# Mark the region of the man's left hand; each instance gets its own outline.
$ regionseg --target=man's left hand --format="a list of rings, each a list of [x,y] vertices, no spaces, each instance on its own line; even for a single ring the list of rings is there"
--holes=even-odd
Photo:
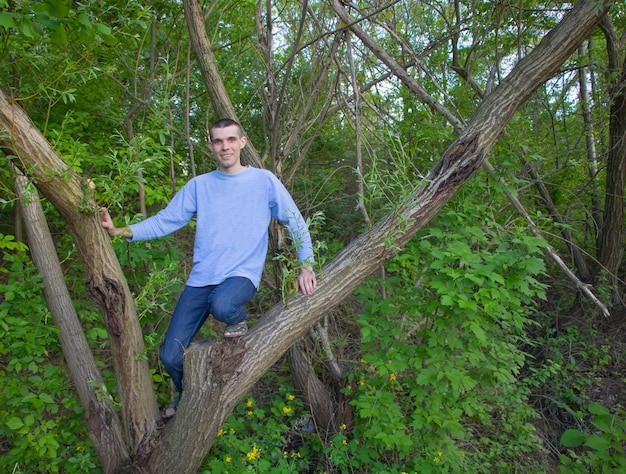
[[[311,295],[317,287],[317,282],[315,273],[312,268],[307,266],[302,268],[300,274],[297,279],[297,290],[301,291],[304,295]]]

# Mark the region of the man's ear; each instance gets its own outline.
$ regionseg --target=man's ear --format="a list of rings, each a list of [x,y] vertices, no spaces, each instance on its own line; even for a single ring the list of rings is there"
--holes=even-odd
[[[241,139],[242,147],[240,148],[244,148],[248,141],[247,136],[245,136],[245,135],[241,137]]]

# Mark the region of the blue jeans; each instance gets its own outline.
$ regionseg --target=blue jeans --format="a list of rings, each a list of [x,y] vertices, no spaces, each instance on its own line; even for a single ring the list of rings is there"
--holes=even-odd
[[[185,286],[176,306],[166,334],[165,340],[160,352],[160,359],[179,393],[182,393],[183,367],[183,352],[190,344],[210,314],[218,321],[231,325],[244,321],[247,317],[245,305],[253,298],[256,292],[256,288],[250,280],[244,277],[231,277],[217,285],[213,285],[202,287]]]

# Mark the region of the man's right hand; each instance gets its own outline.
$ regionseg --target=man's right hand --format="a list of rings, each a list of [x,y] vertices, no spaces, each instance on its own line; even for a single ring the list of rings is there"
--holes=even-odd
[[[131,230],[127,227],[121,228],[117,228],[113,223],[111,216],[105,207],[100,208],[101,218],[102,219],[101,224],[103,228],[105,228],[111,237],[120,236],[124,238],[132,238],[132,234]]]

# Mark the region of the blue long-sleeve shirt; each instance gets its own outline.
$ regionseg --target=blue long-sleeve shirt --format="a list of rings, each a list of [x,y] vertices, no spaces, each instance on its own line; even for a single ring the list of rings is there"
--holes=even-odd
[[[165,236],[185,226],[193,217],[197,217],[192,270],[186,285],[197,287],[219,284],[228,277],[239,276],[249,278],[258,289],[260,283],[268,247],[268,226],[272,217],[286,225],[297,248],[300,262],[313,263],[313,254],[310,235],[306,223],[291,196],[282,183],[269,171],[248,166],[244,171],[236,174],[225,174],[218,170],[193,178],[183,186],[166,207],[155,215],[129,227],[133,234],[132,241],[149,240]]]

